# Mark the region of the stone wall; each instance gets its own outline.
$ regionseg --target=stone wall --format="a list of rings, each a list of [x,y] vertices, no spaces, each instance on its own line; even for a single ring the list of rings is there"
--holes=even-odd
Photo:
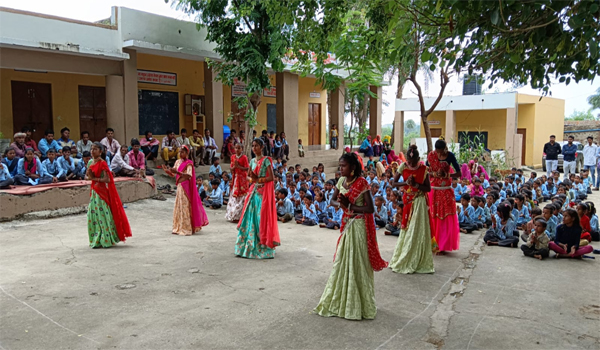
[[[83,187],[65,188],[55,188],[30,195],[13,195],[4,193],[0,193],[0,221],[8,221],[18,219],[27,213],[43,211],[51,211],[60,209],[86,206],[89,202],[90,186],[81,186]],[[146,182],[138,181],[123,181],[115,183],[123,204],[153,197],[156,194],[156,190]]]
[[[600,121],[575,121],[565,120],[564,125],[564,139],[566,140],[568,136],[573,135],[576,141],[580,142],[585,143],[588,136],[593,136],[594,140],[600,142],[600,125]],[[577,130],[598,130],[596,131],[584,131],[580,132]]]

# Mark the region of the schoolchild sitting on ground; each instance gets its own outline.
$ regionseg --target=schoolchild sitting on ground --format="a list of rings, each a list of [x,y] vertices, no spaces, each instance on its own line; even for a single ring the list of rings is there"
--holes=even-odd
[[[474,210],[473,211],[473,215],[472,219],[473,225],[475,225],[477,229],[480,229],[484,227],[485,221],[484,209],[479,205],[479,202],[478,198],[482,198],[480,196],[476,196],[471,198],[470,203]]]
[[[592,239],[592,241],[600,241],[599,224],[599,220],[597,215],[596,214],[596,210],[595,206],[593,202],[586,202],[586,203],[588,207],[588,211],[586,214],[590,219],[590,226],[591,230],[590,234]]]
[[[87,167],[89,162],[91,158],[91,154],[89,151],[85,151],[82,153],[82,157],[76,164],[76,170],[77,176],[81,179],[85,179],[86,171],[87,173]]]
[[[230,178],[229,174],[227,172],[223,172],[221,176],[222,180],[219,185],[220,190],[221,189],[223,196],[223,204],[227,204],[229,199],[230,193],[230,186],[229,182]]]
[[[0,189],[6,189],[10,188],[10,186],[14,184],[14,180],[11,175],[9,171],[7,166],[2,162],[0,162]]]
[[[540,218],[544,218],[542,216],[542,210],[537,207],[531,211],[531,217],[532,219],[526,223],[523,227],[523,232],[520,237],[523,241],[527,242],[529,238],[529,235],[533,233],[535,229],[535,223],[536,219]]]
[[[535,221],[534,231],[528,236],[528,240],[526,244],[521,245],[521,249],[525,256],[533,257],[541,260],[549,256],[549,239],[546,233],[547,222],[541,217],[537,217],[533,220]]]
[[[515,236],[516,224],[512,217],[511,212],[512,208],[509,202],[505,201],[500,204],[497,209],[497,215],[492,216],[492,227],[488,230],[484,236],[484,241],[489,245],[496,245],[506,247],[517,247],[518,243],[519,237]]]
[[[204,187],[203,181],[203,177],[200,175],[196,177],[196,184],[199,195],[202,201],[207,198],[207,194]]]
[[[302,214],[302,218],[296,221],[298,225],[299,224],[309,226],[313,226],[318,225],[318,219],[315,207],[312,201],[312,197],[310,193],[306,193],[303,199]]]
[[[315,194],[315,189],[321,189],[323,188],[320,182],[320,179],[318,175],[313,175],[311,179],[311,183],[309,189],[314,198]]]
[[[25,157],[20,159],[17,166],[18,167],[17,174],[14,178],[15,185],[39,185],[52,183],[52,177],[45,174],[40,160],[35,157],[33,148],[27,148],[25,152]]]
[[[394,214],[393,222],[390,224],[386,225],[386,230],[383,234],[388,235],[399,236],[399,234],[401,230],[402,214],[403,210],[403,204],[400,202],[396,202],[397,207],[396,210],[397,210],[395,216]]]
[[[317,187],[317,191],[314,197],[315,199],[315,205],[316,213],[318,218],[317,222],[321,223],[327,216],[327,203],[325,200],[324,194]]]
[[[379,184],[376,182],[375,182],[371,184],[371,186],[370,193],[371,191],[372,198],[374,198],[379,195]]]
[[[8,171],[12,178],[13,178],[17,175],[17,171],[18,167],[17,167],[19,160],[16,156],[15,150],[11,147],[8,147],[4,153],[4,157],[3,157],[1,162],[6,166]]]
[[[579,202],[576,207],[576,210],[580,219],[580,225],[582,228],[582,230],[580,246],[584,246],[588,244],[592,240],[590,232],[591,230],[589,217],[586,214],[589,210],[587,206],[584,202]]]
[[[343,215],[343,210],[340,206],[337,209],[333,206],[329,205],[328,208],[329,208],[331,213],[331,217],[325,217],[323,220],[323,224],[320,225],[321,228],[325,228],[337,230],[341,227],[341,222]]]
[[[471,194],[471,197],[479,196],[483,196],[485,192],[483,186],[482,188],[481,180],[478,178],[474,178],[473,181],[473,186],[472,186],[470,194]]]
[[[62,153],[63,155],[56,160],[61,171],[61,175],[59,177],[59,181],[66,181],[74,179],[78,179],[76,171],[75,161],[71,156],[71,148],[68,146],[64,146]]]
[[[296,183],[293,181],[289,181],[287,184],[288,194],[288,198],[291,200],[295,207],[296,200],[299,200],[300,196],[298,191],[296,189]]]
[[[205,205],[213,209],[219,209],[223,204],[223,193],[221,189],[219,188],[220,182],[218,179],[213,179],[210,183],[212,187],[212,190],[210,194],[207,199],[204,200]]]
[[[286,188],[282,188],[277,191],[277,212],[278,220],[284,223],[288,222],[294,219],[294,206],[292,202],[288,197],[288,192]]]
[[[295,200],[294,205],[295,203],[295,217],[296,221],[302,219],[303,215],[304,199],[307,194],[308,190],[304,187],[300,187],[298,191],[299,198]]]
[[[41,163],[45,174],[52,177],[52,183],[56,183],[60,181],[66,181],[66,178],[62,179],[63,174],[61,169],[56,158],[56,153],[54,149],[49,149],[46,154],[47,154],[47,158]]]
[[[581,176],[577,175],[576,177],[575,175],[575,182],[573,186],[574,189],[576,193],[576,199],[582,200],[586,200],[587,198],[587,188],[582,179]]]
[[[519,228],[527,223],[531,218],[529,214],[529,210],[527,206],[525,204],[525,199],[523,195],[519,194],[517,194],[514,198],[516,212],[515,212],[517,228]]]
[[[473,222],[474,216],[474,208],[470,204],[471,199],[470,195],[466,193],[461,196],[461,205],[457,208],[458,216],[460,231],[463,233],[471,233],[478,228]]]
[[[375,220],[376,225],[381,228],[385,227],[387,225],[388,215],[388,211],[384,204],[384,198],[381,196],[376,196],[375,199],[375,210],[374,214]]]
[[[568,209],[564,211],[563,224],[559,225],[557,228],[556,238],[549,243],[549,248],[556,253],[555,258],[580,258],[582,255],[591,253],[594,248],[590,245],[580,247],[580,239],[582,231],[579,220],[579,217],[576,211],[572,209]]]
[[[455,200],[457,203],[460,202],[461,197],[463,193],[463,189],[461,184],[459,184],[458,179],[459,178],[452,178],[452,185],[451,185],[454,191]]]

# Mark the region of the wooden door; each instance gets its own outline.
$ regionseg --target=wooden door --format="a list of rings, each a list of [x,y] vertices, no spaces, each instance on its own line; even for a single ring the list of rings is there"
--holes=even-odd
[[[442,129],[440,128],[431,128],[430,130],[432,139],[433,138],[438,138],[440,137],[442,133]]]
[[[519,128],[516,133],[522,135],[522,150],[521,161],[521,165],[525,165],[526,146],[526,129],[524,128]]]
[[[45,130],[53,128],[51,94],[51,84],[46,84],[29,82],[13,81],[11,83],[13,122],[13,126],[14,132],[18,132],[24,127],[28,127],[32,132],[32,139],[38,141],[44,137]]]
[[[104,87],[99,87],[79,86],[79,108],[80,130],[81,132],[85,131],[89,132],[90,141],[99,141],[104,137],[107,124],[106,94]]]
[[[321,129],[321,104],[313,103],[309,103],[308,114],[308,136],[309,140],[308,141],[308,145],[320,145]]]

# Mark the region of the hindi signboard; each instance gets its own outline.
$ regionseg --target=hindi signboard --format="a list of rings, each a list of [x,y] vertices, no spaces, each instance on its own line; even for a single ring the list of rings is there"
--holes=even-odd
[[[165,85],[176,86],[177,84],[177,73],[171,73],[155,71],[139,70],[137,72],[138,78],[138,82],[153,84]]]

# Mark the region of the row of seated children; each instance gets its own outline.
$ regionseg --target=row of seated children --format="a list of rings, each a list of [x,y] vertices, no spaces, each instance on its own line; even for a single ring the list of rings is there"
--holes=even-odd
[[[218,209],[225,205],[227,205],[230,193],[230,175],[226,172],[220,173],[220,176],[213,172],[210,172],[208,180],[203,180],[203,177],[200,175],[196,177],[196,181],[199,195],[205,206],[214,209]]]

